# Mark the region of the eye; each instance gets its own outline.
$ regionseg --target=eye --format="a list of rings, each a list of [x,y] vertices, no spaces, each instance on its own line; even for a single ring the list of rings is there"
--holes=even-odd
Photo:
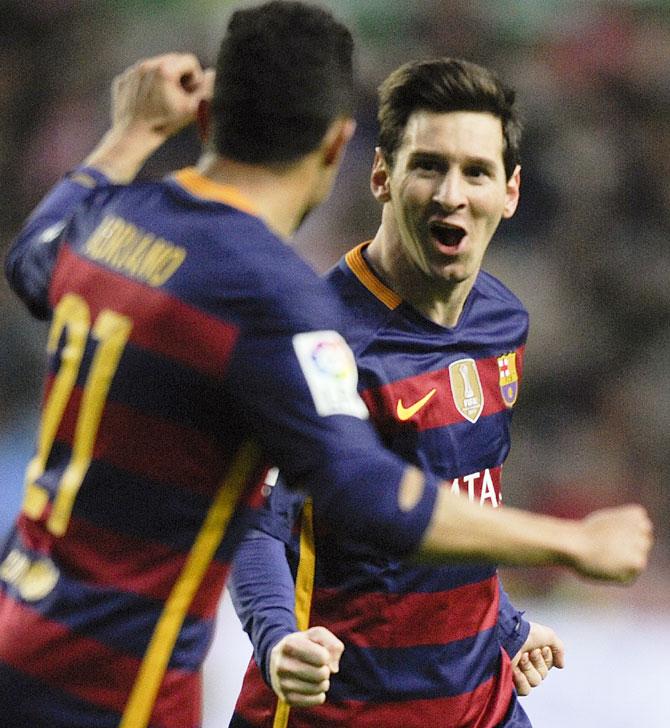
[[[490,176],[490,171],[485,167],[481,165],[474,165],[467,167],[464,171],[467,177],[476,178],[474,179]]]
[[[443,161],[430,157],[419,157],[414,160],[413,166],[420,174],[431,175],[444,173],[446,167]]]

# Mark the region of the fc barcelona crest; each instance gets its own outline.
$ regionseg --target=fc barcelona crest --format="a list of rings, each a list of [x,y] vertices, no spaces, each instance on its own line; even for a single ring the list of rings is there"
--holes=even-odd
[[[516,367],[516,351],[499,356],[497,359],[499,375],[499,386],[503,401],[508,408],[511,408],[517,400],[519,384],[518,375]]]
[[[477,421],[483,409],[484,401],[483,391],[475,361],[469,357],[451,363],[449,367],[449,374],[453,399],[458,412],[467,420],[473,423]]]

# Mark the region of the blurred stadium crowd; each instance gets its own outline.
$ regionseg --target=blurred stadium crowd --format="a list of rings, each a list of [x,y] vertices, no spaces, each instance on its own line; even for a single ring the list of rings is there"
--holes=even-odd
[[[505,478],[507,503],[576,516],[599,504],[639,500],[649,508],[659,536],[650,572],[635,587],[635,598],[660,611],[670,591],[670,74],[670,6],[667,1],[510,0],[332,0],[326,4],[351,25],[357,35],[360,82],[359,126],[331,201],[308,220],[295,243],[320,271],[377,228],[378,210],[368,190],[368,174],[375,142],[375,87],[389,71],[406,60],[437,55],[460,56],[493,67],[517,89],[525,118],[521,206],[515,218],[502,226],[489,251],[486,267],[517,293],[531,312],[531,334],[526,353],[524,383],[516,415],[513,448]],[[108,124],[110,79],[137,58],[169,50],[191,50],[211,64],[233,2],[209,0],[38,0],[0,0],[0,247],[3,252],[25,216],[59,176],[87,155]],[[43,326],[28,320],[3,283],[0,287],[0,474],[2,487],[0,528],[5,528],[20,500],[21,474],[36,414],[42,368]],[[193,130],[187,130],[149,162],[142,174],[152,176],[194,161],[199,146]],[[522,590],[576,589],[574,580],[546,572],[514,575]],[[606,591],[606,599],[630,598],[630,592]]]

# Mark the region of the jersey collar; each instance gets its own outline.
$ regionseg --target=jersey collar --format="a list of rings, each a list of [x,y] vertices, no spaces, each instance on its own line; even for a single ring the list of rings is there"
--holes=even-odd
[[[379,300],[391,310],[395,309],[402,303],[402,299],[391,289],[380,280],[371,268],[365,259],[363,251],[370,241],[359,244],[345,255],[345,263],[360,282]]]
[[[173,175],[173,179],[190,194],[203,199],[218,202],[235,208],[248,214],[259,217],[256,206],[234,186],[217,183],[201,174],[195,167],[188,167],[178,171]]]

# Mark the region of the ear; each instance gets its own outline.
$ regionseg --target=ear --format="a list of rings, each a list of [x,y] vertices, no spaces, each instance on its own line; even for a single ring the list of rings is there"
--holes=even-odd
[[[353,119],[341,117],[334,120],[327,131],[322,144],[323,154],[322,159],[325,166],[339,165],[343,156],[345,150],[348,143],[353,136],[356,128],[356,123]]]
[[[375,155],[372,167],[370,181],[370,187],[373,195],[378,202],[383,203],[390,201],[390,172],[386,161],[379,147],[375,148]]]
[[[516,211],[519,199],[520,189],[520,173],[521,169],[519,165],[517,165],[512,175],[506,184],[506,196],[503,214],[504,219],[510,218]]]
[[[201,99],[198,105],[196,113],[196,123],[199,137],[203,145],[209,141],[210,134],[211,112],[211,107],[209,99]]]

